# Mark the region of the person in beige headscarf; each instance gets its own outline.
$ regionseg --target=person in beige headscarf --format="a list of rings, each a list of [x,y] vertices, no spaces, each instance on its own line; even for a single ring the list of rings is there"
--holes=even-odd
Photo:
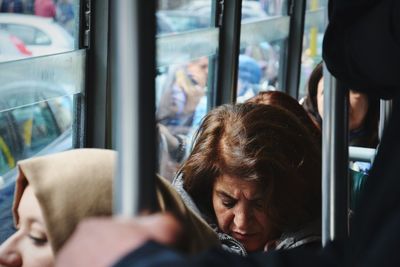
[[[77,149],[52,155],[34,158],[19,162],[19,174],[17,178],[13,210],[14,220],[17,231],[0,246],[0,266],[24,266],[31,267],[38,266],[43,267],[54,266],[54,257],[72,234],[79,222],[85,218],[95,216],[110,216],[112,212],[112,180],[115,169],[116,152],[110,150],[94,149]],[[159,210],[169,211],[183,222],[185,233],[191,233],[191,238],[187,246],[180,246],[181,250],[189,253],[199,251],[217,244],[217,240],[213,233],[202,220],[192,213],[183,203],[177,194],[163,178],[157,177],[157,190]],[[187,243],[187,237],[183,236],[182,243]]]

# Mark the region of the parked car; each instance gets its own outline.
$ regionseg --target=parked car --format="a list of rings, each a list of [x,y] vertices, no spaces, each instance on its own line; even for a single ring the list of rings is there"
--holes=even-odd
[[[32,52],[32,56],[38,56],[58,53],[73,50],[74,48],[74,41],[71,35],[51,18],[46,18],[32,15],[5,13],[0,13],[0,30],[6,31],[22,40],[28,49],[28,50]]]
[[[0,62],[15,60],[27,57],[32,55],[32,53],[25,45],[22,40],[6,31],[0,30]]]

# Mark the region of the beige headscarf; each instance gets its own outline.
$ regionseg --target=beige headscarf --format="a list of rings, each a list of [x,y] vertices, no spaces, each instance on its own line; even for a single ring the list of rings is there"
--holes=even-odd
[[[112,181],[115,169],[116,152],[102,149],[76,149],[65,152],[26,160],[18,162],[19,172],[17,180],[13,208],[14,220],[17,225],[19,219],[17,210],[23,192],[28,183],[31,186],[41,208],[49,235],[49,240],[55,255],[72,233],[79,222],[86,217],[97,216],[108,216],[112,214]],[[182,223],[184,228],[184,234],[181,244],[177,247],[185,253],[195,253],[219,244],[218,238],[211,228],[204,221],[188,208],[168,181],[161,177],[157,176],[157,194],[159,210],[172,212]]]
[[[84,218],[91,216],[104,216],[112,214],[112,182],[116,157],[116,153],[110,150],[92,149],[76,149],[51,155],[29,159],[19,162],[19,174],[17,180],[13,208],[14,220],[17,224],[19,220],[17,210],[22,194],[28,183],[31,186],[41,208],[49,235],[48,238],[55,254],[61,247],[74,230],[77,224]]]

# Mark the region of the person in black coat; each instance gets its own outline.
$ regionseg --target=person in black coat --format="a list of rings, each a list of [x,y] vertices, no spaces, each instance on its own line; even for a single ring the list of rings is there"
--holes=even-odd
[[[109,221],[105,225],[95,221],[85,223],[66,247],[58,260],[58,266],[90,266],[90,259],[99,255],[108,254],[108,262],[95,266],[113,266],[117,267],[138,266],[281,266],[400,266],[400,258],[398,246],[400,238],[400,143],[398,139],[400,132],[400,77],[399,73],[400,67],[400,0],[333,0],[329,1],[330,21],[324,40],[323,57],[330,72],[347,87],[357,89],[384,99],[394,99],[394,107],[389,124],[385,131],[368,180],[362,193],[360,202],[356,208],[353,231],[347,240],[340,240],[330,243],[319,253],[299,249],[240,257],[220,250],[212,250],[195,256],[189,257],[178,253],[170,247],[161,244],[174,244],[174,238],[179,238],[179,224],[172,219],[159,218],[158,225],[169,223],[169,239],[151,232],[153,225],[137,224],[142,220],[151,220],[153,217],[136,218],[123,225],[127,227],[118,227],[117,222]],[[132,244],[120,245],[118,252],[114,244],[122,243],[118,236],[129,236]],[[110,239],[102,239],[100,235],[91,235],[85,230],[89,225],[91,230],[104,235],[111,235]],[[76,265],[71,265],[68,260],[74,258]],[[128,238],[122,238],[127,243]],[[82,251],[82,247],[89,248]]]

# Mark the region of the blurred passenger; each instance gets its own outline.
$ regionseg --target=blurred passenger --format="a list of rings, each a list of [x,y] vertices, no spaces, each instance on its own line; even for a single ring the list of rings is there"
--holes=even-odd
[[[56,9],[56,18],[57,22],[61,25],[73,36],[74,36],[74,27],[75,29],[74,20],[75,15],[74,11],[74,7],[73,4],[71,0],[61,0],[57,2]]]
[[[0,266],[10,266],[45,267],[54,266],[54,257],[72,233],[81,219],[91,216],[98,216],[111,215],[112,205],[112,180],[114,169],[115,153],[110,151],[95,149],[80,149],[42,157],[34,158],[22,161],[18,164],[19,168],[19,174],[17,178],[13,208],[14,221],[17,231],[0,246]]]
[[[349,145],[356,146],[375,148],[379,142],[378,138],[379,102],[363,93],[352,90],[350,90],[349,95]],[[305,99],[303,105],[312,118],[319,126],[321,129],[323,113],[323,66],[321,61],[315,68],[311,74],[308,83],[308,94]]]
[[[51,18],[55,18],[56,16],[56,9],[55,4],[53,0],[35,0],[34,5],[34,14],[37,16],[47,17]]]
[[[21,0],[2,0],[0,6],[0,12],[5,13],[22,13],[24,12],[24,8],[23,1]]]
[[[167,126],[172,133],[182,134],[186,134],[189,132],[192,125],[194,113],[201,99],[205,93],[208,75],[208,57],[202,57],[173,72],[173,74],[170,78],[170,80],[166,82],[166,86],[162,94],[159,106],[156,115],[159,122],[164,125]]]
[[[291,248],[304,245],[318,246],[320,241],[321,161],[320,148],[309,132],[296,117],[283,109],[265,105],[245,104],[221,106],[210,112],[205,118],[197,133],[193,150],[173,183],[189,207],[201,215],[218,234],[225,249],[243,255],[249,252]]]
[[[246,100],[254,96],[259,92],[261,76],[261,69],[256,60],[246,55],[239,55],[238,77],[237,92],[237,102],[242,103]]]
[[[172,72],[172,76],[170,76],[166,82],[156,114],[158,125],[160,140],[160,151],[162,155],[159,160],[159,174],[171,181],[182,161],[187,155],[187,148],[186,143],[191,140],[195,128],[197,128],[198,118],[205,115],[207,108],[207,101],[205,93],[208,75],[208,57],[202,57]]]

